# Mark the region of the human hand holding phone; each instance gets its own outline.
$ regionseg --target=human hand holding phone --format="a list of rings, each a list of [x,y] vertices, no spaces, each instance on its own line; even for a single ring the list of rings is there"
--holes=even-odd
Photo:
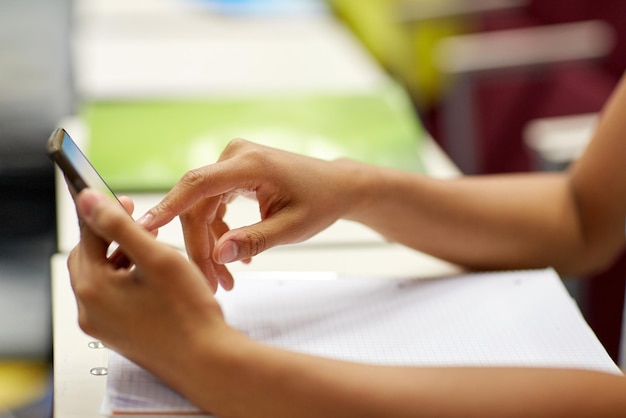
[[[84,188],[92,188],[100,192],[119,203],[131,217],[135,206],[133,202],[129,197],[117,197],[116,195],[80,149],[68,133],[62,128],[58,128],[50,136],[47,143],[47,154],[56,164],[64,174],[70,192],[74,199]],[[109,261],[117,267],[130,267],[130,262],[126,256],[114,246],[110,250]],[[154,230],[152,234],[157,235],[158,230]],[[78,222],[82,222],[80,218]]]

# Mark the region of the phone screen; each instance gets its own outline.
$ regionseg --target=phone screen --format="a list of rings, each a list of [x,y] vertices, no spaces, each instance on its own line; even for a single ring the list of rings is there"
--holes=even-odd
[[[80,192],[83,188],[87,187],[95,189],[117,200],[117,197],[69,135],[64,129],[58,129],[51,135],[48,145],[48,153],[55,161],[61,169],[76,192]]]
[[[109,196],[113,199],[119,202],[116,195],[106,183],[74,141],[64,129],[60,128],[53,132],[48,141],[47,148],[48,154],[55,162],[65,175],[66,180],[77,193],[87,187],[95,189]],[[109,249],[110,259],[115,265],[128,267],[131,263],[128,259],[122,252],[117,250],[116,244]]]

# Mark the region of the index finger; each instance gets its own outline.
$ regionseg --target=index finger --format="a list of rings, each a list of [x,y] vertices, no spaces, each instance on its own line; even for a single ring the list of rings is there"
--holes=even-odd
[[[188,171],[181,179],[166,195],[162,200],[136,221],[148,230],[158,228],[168,223],[175,217],[188,210],[197,202],[202,199],[216,196],[239,189],[250,190],[253,186],[252,182],[246,178],[246,164],[232,160],[227,160],[200,168]]]

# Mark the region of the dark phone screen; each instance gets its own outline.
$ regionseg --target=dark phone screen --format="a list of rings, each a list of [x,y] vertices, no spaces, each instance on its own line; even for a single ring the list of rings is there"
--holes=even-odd
[[[65,131],[61,147],[64,154],[88,187],[95,189],[117,200],[117,197],[88,160],[69,135]]]

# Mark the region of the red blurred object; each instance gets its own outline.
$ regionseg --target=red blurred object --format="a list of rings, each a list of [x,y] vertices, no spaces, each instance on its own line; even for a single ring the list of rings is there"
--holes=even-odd
[[[473,108],[473,136],[476,142],[478,164],[474,174],[526,171],[533,170],[531,159],[523,143],[522,132],[525,125],[532,119],[596,112],[600,110],[626,68],[626,2],[619,0],[530,0],[527,6],[496,14],[475,17],[477,31],[483,33],[511,29],[542,27],[556,24],[600,20],[611,26],[615,36],[615,46],[608,56],[600,60],[574,62],[545,66],[540,70],[494,73],[488,77],[478,77],[472,81],[472,95],[470,103]],[[427,109],[422,116],[427,127],[447,150],[446,133],[441,124],[441,108]]]
[[[501,13],[475,17],[478,31],[482,33],[512,29],[540,27],[566,23],[599,20],[612,27],[615,44],[609,54],[600,59],[547,65],[522,71],[492,71],[487,76],[471,77],[471,88],[465,90],[467,98],[461,93],[462,103],[454,105],[458,108],[469,105],[470,124],[466,125],[462,119],[447,118],[448,126],[442,125],[446,119],[444,101],[439,107],[425,110],[422,117],[426,126],[449,152],[445,134],[455,122],[463,127],[456,131],[462,135],[468,132],[462,128],[470,126],[472,130],[466,137],[474,140],[473,151],[476,162],[474,174],[528,171],[537,169],[523,141],[523,128],[533,119],[591,113],[600,111],[626,69],[626,0],[530,0],[526,6]],[[584,315],[613,359],[619,361],[626,278],[626,252],[604,271],[582,279],[578,301]]]

